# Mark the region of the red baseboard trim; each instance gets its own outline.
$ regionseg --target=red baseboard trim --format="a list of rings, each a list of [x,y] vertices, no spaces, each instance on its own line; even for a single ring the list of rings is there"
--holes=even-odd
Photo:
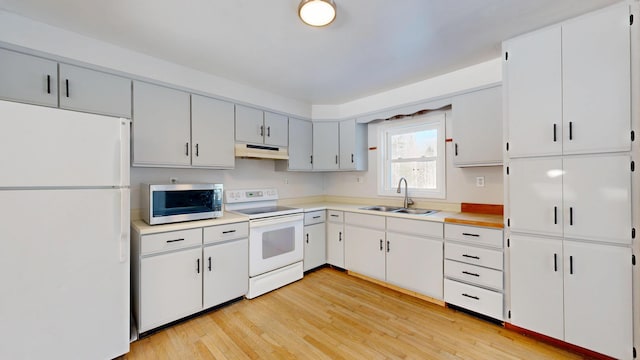
[[[524,335],[553,345],[560,348],[582,355],[589,359],[604,360],[616,360],[614,358],[571,344],[565,342],[545,335],[541,334],[513,325],[509,323],[505,322],[504,325],[505,329],[507,329]]]

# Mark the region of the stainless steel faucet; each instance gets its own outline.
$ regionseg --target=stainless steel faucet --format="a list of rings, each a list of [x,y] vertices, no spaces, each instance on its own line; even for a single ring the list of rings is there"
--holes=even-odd
[[[405,177],[401,177],[399,181],[397,189],[397,193],[401,193],[401,185],[403,180],[404,180],[405,186],[405,194],[403,206],[404,208],[408,208],[409,206],[414,204],[413,200],[408,197],[408,185],[407,181]]]

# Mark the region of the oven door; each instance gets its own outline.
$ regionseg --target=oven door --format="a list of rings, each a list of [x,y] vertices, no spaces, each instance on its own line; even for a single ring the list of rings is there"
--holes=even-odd
[[[249,265],[249,275],[253,277],[303,260],[303,214],[293,214],[253,220],[250,220]]]

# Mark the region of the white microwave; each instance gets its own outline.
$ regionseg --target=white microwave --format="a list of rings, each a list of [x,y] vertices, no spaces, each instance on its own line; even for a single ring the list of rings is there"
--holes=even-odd
[[[144,221],[150,225],[164,224],[171,223],[223,217],[222,198],[223,200],[223,184],[218,184],[141,184],[142,214]]]

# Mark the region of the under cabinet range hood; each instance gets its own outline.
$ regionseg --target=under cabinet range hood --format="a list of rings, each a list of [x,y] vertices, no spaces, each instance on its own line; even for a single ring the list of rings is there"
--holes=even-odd
[[[288,149],[274,146],[259,145],[239,143],[235,145],[235,156],[243,158],[269,159],[284,160],[289,160]]]

